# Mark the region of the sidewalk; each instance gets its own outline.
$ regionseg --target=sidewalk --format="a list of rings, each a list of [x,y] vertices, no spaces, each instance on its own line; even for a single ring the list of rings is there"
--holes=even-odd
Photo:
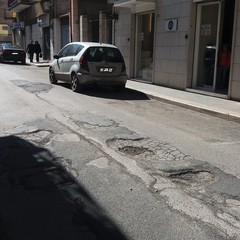
[[[27,57],[26,62],[26,64],[29,65],[31,65],[39,67],[48,67],[49,65],[49,61],[47,60],[43,60],[41,58],[39,62],[36,62],[35,58],[32,63],[31,63],[29,59]]]
[[[152,98],[161,100],[162,101],[197,111],[222,118],[233,121],[240,122],[240,102],[209,96],[203,95],[186,91],[177,90],[169,88],[159,86],[135,81],[128,81],[126,87],[132,89],[143,92]]]
[[[172,104],[207,114],[223,118],[232,121],[240,122],[240,102],[230,100],[217,97],[214,97],[191,92],[178,90],[159,86],[141,82],[130,80],[128,80],[126,87],[130,89],[136,90],[144,93],[150,97],[159,100]],[[39,67],[48,67],[50,62],[44,61],[40,61],[39,63],[33,62],[35,63],[30,63],[28,58],[27,63]]]

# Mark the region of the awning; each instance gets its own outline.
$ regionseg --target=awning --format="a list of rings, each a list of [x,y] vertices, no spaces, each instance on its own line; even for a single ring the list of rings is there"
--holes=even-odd
[[[139,6],[149,4],[154,4],[155,6],[155,0],[116,0],[114,1],[113,2],[115,7],[129,7],[127,8],[134,6],[132,5],[137,5]]]
[[[20,12],[27,8],[31,6],[31,2],[28,0],[8,0],[8,5],[10,13],[11,12]]]
[[[135,12],[139,12],[146,11],[155,10],[155,0],[114,0],[116,1],[112,1],[114,5],[114,7],[119,8],[131,8],[131,10]]]

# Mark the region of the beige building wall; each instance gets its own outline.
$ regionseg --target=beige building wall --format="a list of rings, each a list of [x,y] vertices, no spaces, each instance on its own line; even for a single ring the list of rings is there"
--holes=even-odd
[[[155,40],[155,61],[154,83],[157,84],[168,87],[171,87],[179,89],[186,89],[187,73],[188,47],[188,33],[190,24],[191,8],[191,1],[187,0],[182,0],[176,1],[170,0],[166,1],[162,0],[158,0],[156,4],[156,17]],[[172,31],[167,30],[166,26],[168,19],[172,19],[177,22],[177,29]]]
[[[113,44],[115,44],[120,50],[124,58],[126,66],[126,68],[128,76],[131,76],[130,71],[131,61],[133,61],[131,58],[131,53],[134,49],[131,49],[131,42],[133,42],[131,28],[132,22],[132,18],[131,9],[129,8],[119,8],[118,10],[117,8],[118,18],[113,25]]]
[[[193,79],[193,61],[195,38],[195,30],[197,3],[192,0],[156,0],[155,15],[155,22],[154,55],[153,82],[154,84],[184,90],[191,88]],[[133,77],[134,64],[135,24],[135,13],[131,11],[131,8],[116,8],[115,10],[119,15],[119,17],[114,24],[113,39],[113,43],[119,47],[126,61],[127,72],[130,77]],[[240,101],[240,0],[235,0],[235,18],[233,31],[232,54],[229,83],[228,98]],[[167,20],[177,20],[177,27],[176,31],[168,31],[166,27]]]
[[[80,28],[79,23],[79,19],[78,4],[79,4],[78,1],[74,0],[71,0],[71,11],[72,17],[71,15],[72,21],[71,19],[72,23],[71,21],[72,27],[71,25],[72,31],[72,39],[73,43],[75,41],[79,41],[80,37],[79,28]]]
[[[53,38],[53,55],[57,54],[60,51],[61,47],[61,40],[60,42],[61,36],[61,31],[60,20],[58,19],[54,19],[53,22],[53,27],[54,31],[52,32]]]
[[[89,30],[88,20],[87,16],[83,15],[81,16],[80,17],[80,21],[79,19],[80,25],[79,30],[80,36],[79,40],[82,41],[90,41],[89,36],[89,32],[88,28]]]
[[[108,14],[105,12],[101,11],[99,14],[99,42],[106,43],[111,43],[111,37],[110,32],[109,30],[111,26],[111,22],[112,20],[108,18]]]

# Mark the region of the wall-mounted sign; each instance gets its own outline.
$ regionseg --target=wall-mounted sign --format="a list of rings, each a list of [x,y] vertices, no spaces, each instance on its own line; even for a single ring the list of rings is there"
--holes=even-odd
[[[177,31],[178,24],[178,20],[176,19],[168,19],[167,21],[166,19],[165,27],[165,31]]]
[[[8,33],[9,29],[9,26],[8,25],[0,24],[0,36],[7,36],[9,32]]]
[[[11,7],[17,4],[18,2],[18,0],[8,0],[8,7]]]
[[[13,22],[13,25],[12,29],[23,29],[24,27],[24,22],[22,21],[20,22]]]
[[[2,30],[6,31],[10,30],[10,27],[7,25],[3,25],[2,28]]]
[[[49,25],[49,14],[47,14],[39,16],[38,21],[39,28],[40,27],[48,27]]]

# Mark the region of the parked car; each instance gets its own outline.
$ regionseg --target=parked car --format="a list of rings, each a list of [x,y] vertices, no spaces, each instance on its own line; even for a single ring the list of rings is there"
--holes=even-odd
[[[88,85],[98,85],[109,86],[113,87],[118,90],[124,90],[127,79],[126,69],[124,60],[120,51],[116,46],[109,44],[98,43],[88,42],[74,42],[68,44],[62,48],[58,54],[54,55],[54,59],[49,67],[49,79],[52,84],[56,84],[58,80],[67,82],[71,84],[71,87],[74,92],[78,92],[81,91],[82,87]]]
[[[0,62],[11,62],[9,61],[17,62],[21,62],[22,64],[26,64],[26,54],[25,50],[21,48],[22,47],[15,45],[10,44],[12,43],[1,43],[0,46]]]

